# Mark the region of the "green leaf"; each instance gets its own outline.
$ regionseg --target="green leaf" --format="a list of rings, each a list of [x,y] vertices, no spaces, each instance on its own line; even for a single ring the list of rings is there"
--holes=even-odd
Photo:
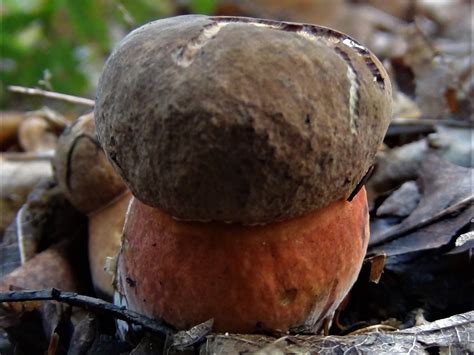
[[[190,0],[190,5],[189,3],[190,8],[193,13],[206,14],[210,14],[214,13],[217,2],[217,0]]]
[[[83,0],[79,1],[75,0],[66,0],[65,4],[68,10],[68,14],[78,37],[81,42],[86,43],[97,42],[103,51],[107,51],[110,46],[109,35],[107,27],[107,23],[101,13],[101,6],[98,6],[97,1],[89,0]]]
[[[37,14],[21,13],[14,13],[10,14],[6,14],[1,17],[0,35],[3,41],[5,34],[11,34],[22,30],[33,22],[38,19]]]
[[[6,10],[7,13],[33,13],[38,11],[44,4],[46,0],[2,0],[2,5]]]

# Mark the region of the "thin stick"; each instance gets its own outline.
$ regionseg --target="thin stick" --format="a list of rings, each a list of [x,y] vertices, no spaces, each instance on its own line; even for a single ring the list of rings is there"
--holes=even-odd
[[[36,95],[54,99],[65,101],[71,103],[85,105],[85,106],[94,107],[96,101],[89,99],[60,93],[42,90],[42,89],[22,87],[23,86],[8,86],[8,90],[12,92],[20,93],[30,95]]]
[[[45,301],[53,300],[96,312],[109,315],[115,318],[139,325],[151,332],[167,335],[174,334],[175,330],[170,326],[159,320],[150,318],[140,314],[115,305],[100,299],[82,295],[72,292],[64,292],[54,288],[45,290],[25,291],[0,292],[0,303],[5,302]]]
[[[357,335],[380,330],[385,331],[398,331],[399,329],[395,327],[389,325],[381,324],[376,324],[374,325],[368,326],[354,331],[347,334],[347,336]]]
[[[473,126],[471,122],[452,120],[454,119],[447,119],[425,118],[413,118],[395,117],[391,119],[390,125],[395,126],[432,126],[441,125],[454,127],[469,128]]]
[[[0,152],[0,159],[3,159],[11,161],[30,161],[47,160],[51,160],[54,158],[55,154],[54,150],[46,150],[48,151],[36,152]]]

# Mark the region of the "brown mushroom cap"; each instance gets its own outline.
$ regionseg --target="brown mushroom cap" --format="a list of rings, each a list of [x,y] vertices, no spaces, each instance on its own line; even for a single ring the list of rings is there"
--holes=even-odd
[[[126,190],[126,186],[119,175],[115,171],[108,161],[97,139],[93,112],[80,117],[63,132],[59,139],[53,164],[56,178],[61,189],[72,205],[85,214],[88,214],[106,205]]]
[[[177,218],[188,220],[213,220],[257,224],[299,216],[342,198],[347,198],[372,164],[377,148],[382,141],[390,119],[391,107],[391,86],[386,73],[380,63],[369,51],[347,36],[323,27],[257,19],[192,15],[160,20],[146,25],[130,33],[119,45],[108,60],[101,76],[95,109],[98,136],[107,154],[135,196],[144,203],[157,207]]]

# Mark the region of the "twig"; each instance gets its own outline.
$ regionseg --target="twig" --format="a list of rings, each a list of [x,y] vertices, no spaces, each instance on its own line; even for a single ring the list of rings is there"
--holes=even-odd
[[[96,312],[109,315],[115,318],[139,325],[150,332],[168,335],[174,334],[175,330],[170,326],[159,320],[153,319],[132,311],[128,310],[124,307],[120,307],[106,301],[92,297],[82,295],[72,292],[64,292],[54,288],[41,290],[24,291],[0,292],[0,303],[5,302],[45,301],[53,300]]]
[[[458,212],[469,206],[473,204],[474,200],[474,196],[470,196],[430,217],[426,218],[422,220],[416,224],[407,226],[393,230],[389,230],[381,235],[377,237],[377,242],[370,245],[370,248],[373,248],[394,240],[402,236],[415,231],[421,228],[432,224],[445,217]]]
[[[420,23],[420,17],[416,16],[414,20],[414,24],[416,32],[419,34],[425,45],[429,48],[432,53],[432,58],[441,54],[439,51],[433,43],[432,41],[427,35],[423,29]]]
[[[381,330],[382,331],[398,331],[399,329],[395,327],[389,325],[383,324],[377,324],[373,325],[358,329],[347,334],[349,336],[353,335],[357,335],[376,331],[377,332]]]
[[[47,150],[49,151],[35,152],[4,152],[0,153],[0,158],[11,161],[30,161],[47,160],[51,160],[54,158],[55,154],[54,150]]]
[[[431,118],[413,118],[395,117],[391,119],[390,126],[432,126],[441,125],[454,127],[469,128],[473,126],[472,122],[468,122],[451,119],[445,119],[439,118],[441,119]]]
[[[65,101],[71,103],[85,105],[90,107],[94,107],[96,101],[89,99],[60,93],[42,90],[42,89],[22,87],[23,86],[8,86],[8,90],[12,92],[20,93],[24,94],[33,95],[43,96],[49,98]]]
[[[137,21],[134,19],[130,13],[123,4],[119,1],[117,5],[117,9],[119,10],[122,15],[123,20],[124,20],[129,27],[134,27],[137,25]]]

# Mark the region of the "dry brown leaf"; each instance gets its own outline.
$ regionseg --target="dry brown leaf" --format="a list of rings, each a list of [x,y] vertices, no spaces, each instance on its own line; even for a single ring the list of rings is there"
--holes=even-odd
[[[208,336],[207,341],[201,348],[201,354],[232,353],[253,353],[258,351],[262,354],[273,353],[308,353],[327,354],[346,353],[369,354],[426,353],[428,348],[434,347],[455,349],[462,352],[469,353],[474,352],[474,344],[471,340],[474,329],[474,312],[468,312],[428,324],[396,332],[385,332],[381,331],[351,336],[329,336],[325,337],[317,336],[286,336],[279,339],[257,335],[219,334]]]
[[[2,111],[0,114],[0,150],[4,150],[16,142],[17,136],[17,131],[19,126],[21,122],[24,118],[24,114],[19,112],[9,111]]]
[[[50,123],[45,118],[38,116],[32,115],[22,121],[18,130],[18,137],[20,145],[24,151],[34,152],[53,151],[57,145],[58,135],[54,130]]]
[[[376,255],[368,258],[364,261],[370,264],[370,270],[369,281],[374,283],[376,284],[379,282],[382,275],[384,269],[387,256],[384,254],[379,254],[381,255]]]

